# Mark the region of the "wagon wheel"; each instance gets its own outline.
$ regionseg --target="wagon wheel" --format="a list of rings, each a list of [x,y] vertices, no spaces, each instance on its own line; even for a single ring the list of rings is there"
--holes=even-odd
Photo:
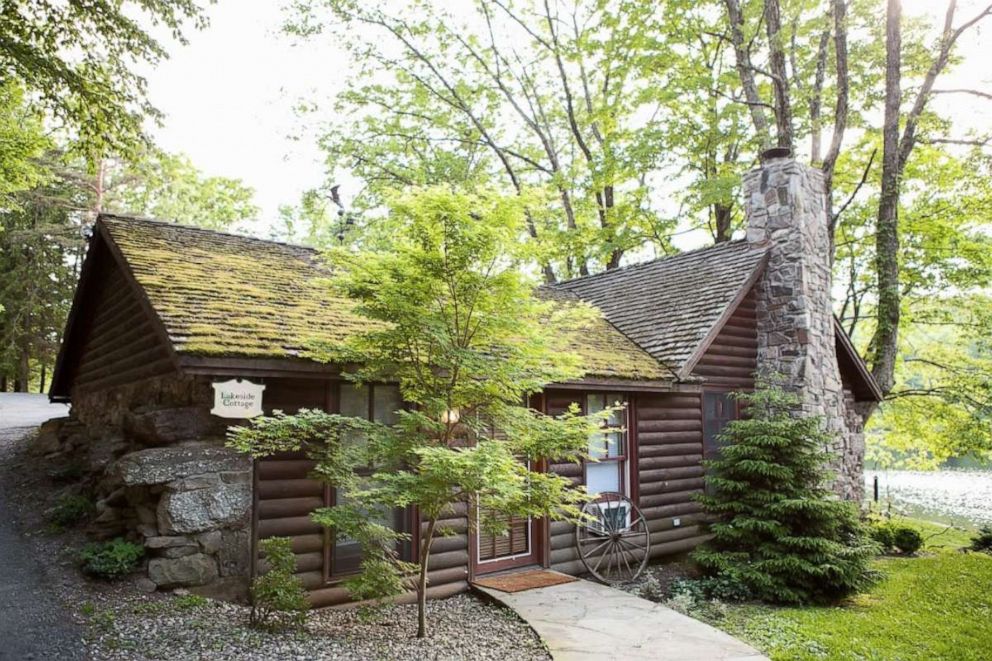
[[[583,506],[584,521],[578,524],[576,531],[576,546],[581,561],[590,574],[605,584],[617,584],[635,580],[641,573],[648,562],[650,547],[650,536],[646,521],[639,510],[629,498],[616,493],[601,493],[598,497]]]

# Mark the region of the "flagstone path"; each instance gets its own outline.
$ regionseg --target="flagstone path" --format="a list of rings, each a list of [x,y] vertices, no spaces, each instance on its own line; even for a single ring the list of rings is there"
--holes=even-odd
[[[512,593],[476,586],[478,590],[512,609],[533,628],[545,643],[555,661],[574,661],[650,659],[656,661],[767,661],[766,657],[746,644],[719,630],[661,605],[613,588],[585,580],[570,583]]]

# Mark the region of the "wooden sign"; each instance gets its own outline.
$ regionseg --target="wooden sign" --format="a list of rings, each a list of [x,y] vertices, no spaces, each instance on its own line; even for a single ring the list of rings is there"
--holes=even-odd
[[[227,418],[252,418],[263,414],[262,401],[262,392],[266,386],[239,379],[233,379],[223,382],[216,382],[212,384],[215,392],[214,406],[210,413],[217,416]]]

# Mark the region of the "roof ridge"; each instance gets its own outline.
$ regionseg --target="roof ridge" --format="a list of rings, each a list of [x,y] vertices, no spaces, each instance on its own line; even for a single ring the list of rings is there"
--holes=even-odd
[[[306,251],[315,254],[319,252],[316,248],[300,244],[261,238],[256,236],[239,234],[156,218],[109,212],[99,212],[97,221],[106,218],[128,222],[144,223],[220,236],[283,247]]]
[[[548,285],[555,288],[579,281],[586,281],[590,279],[631,271],[638,268],[642,268],[691,256],[696,254],[719,249],[747,244],[747,240],[742,238],[722,242],[652,259],[625,265],[596,273],[579,276]]]

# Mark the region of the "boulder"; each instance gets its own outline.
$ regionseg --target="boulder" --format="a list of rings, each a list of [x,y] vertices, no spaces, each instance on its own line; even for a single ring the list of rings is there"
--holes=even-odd
[[[214,559],[202,553],[195,553],[177,558],[155,558],[149,561],[148,570],[148,578],[158,586],[166,588],[172,587],[204,585],[218,579],[217,565]]]
[[[220,446],[202,443],[197,443],[168,447],[144,449],[124,455],[117,463],[116,469],[124,483],[130,486],[162,484],[183,478],[211,473],[238,471],[249,471],[251,464],[250,458],[233,450]]]
[[[124,417],[124,431],[131,438],[145,445],[163,445],[185,440],[195,440],[209,434],[212,424],[209,414],[203,407],[186,407],[170,408],[141,412],[127,412]]]
[[[29,452],[34,455],[39,456],[48,455],[62,450],[62,445],[60,435],[63,426],[70,418],[64,417],[48,420],[39,427],[37,435],[31,441],[29,447]]]
[[[158,528],[164,533],[196,533],[227,527],[246,526],[249,515],[251,503],[251,486],[246,484],[232,484],[190,491],[168,491],[161,499],[158,506]]]

